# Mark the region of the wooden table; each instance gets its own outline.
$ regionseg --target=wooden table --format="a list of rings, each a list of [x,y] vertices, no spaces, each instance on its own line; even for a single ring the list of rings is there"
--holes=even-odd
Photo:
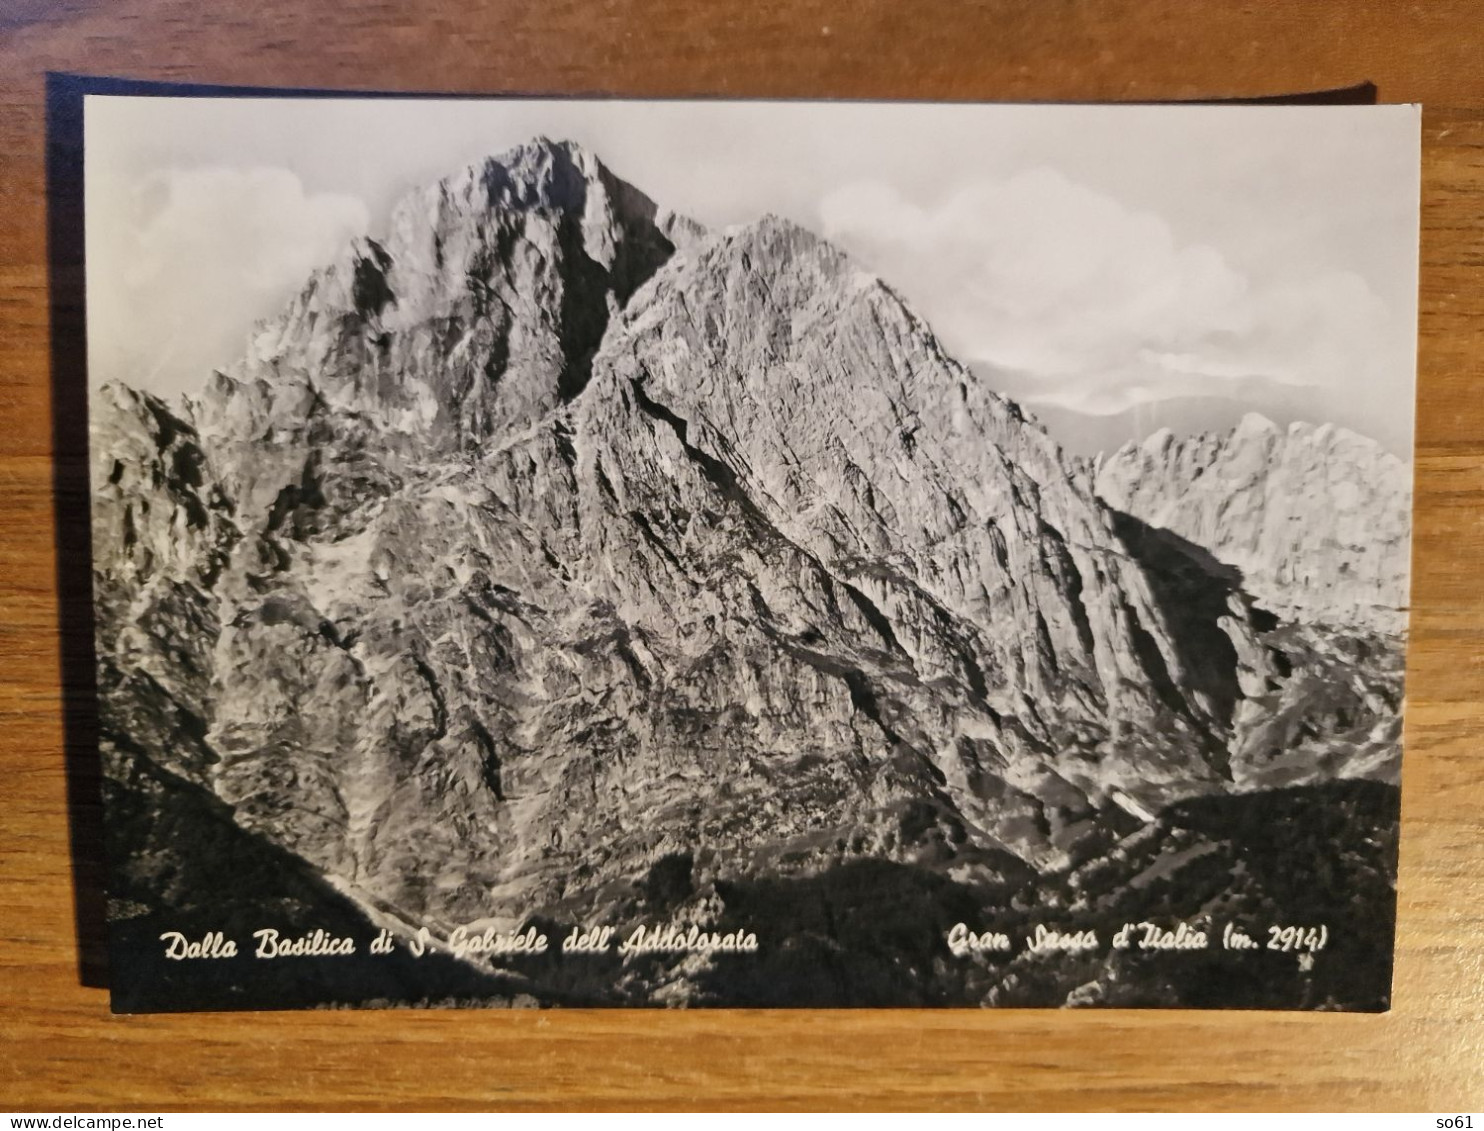
[[[1484,5],[1462,1],[1195,5],[1165,0],[1008,0],[974,5],[955,0],[713,3],[685,0],[479,4],[473,0],[272,0],[207,6],[189,0],[0,0],[0,720],[0,1108],[73,1111],[263,1108],[766,1107],[1478,1110],[1484,1099],[1484,460]],[[60,626],[57,578],[77,579],[77,534],[54,524],[54,473],[66,506],[81,506],[75,457],[82,439],[74,405],[52,419],[52,326],[60,363],[76,361],[78,311],[64,302],[51,312],[48,264],[46,72],[236,84],[362,89],[1014,99],[1152,99],[1275,94],[1376,82],[1381,100],[1424,102],[1420,394],[1413,630],[1408,691],[1396,1007],[1382,1016],[1172,1012],[348,1013],[111,1017],[104,990],[80,985],[65,767],[87,768],[87,717],[75,713],[69,755],[62,692],[81,676]],[[62,200],[51,238],[63,264],[79,235]],[[77,805],[78,867],[87,870],[88,808]]]

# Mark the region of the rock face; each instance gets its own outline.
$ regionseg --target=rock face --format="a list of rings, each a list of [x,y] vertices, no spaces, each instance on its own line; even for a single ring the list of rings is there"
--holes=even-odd
[[[1295,619],[1399,631],[1404,625],[1409,590],[1410,467],[1372,441],[1338,426],[1295,423],[1284,429],[1252,412],[1231,432],[1180,439],[1163,429],[1138,445],[1128,444],[1098,464],[1096,491],[1112,506],[1189,540],[1240,572],[1242,584],[1270,610]]]
[[[1224,580],[1236,600],[1257,602],[1223,625],[1237,652],[1242,695],[1232,715],[1231,771],[1240,788],[1277,787],[1355,777],[1397,783],[1410,537],[1410,468],[1371,440],[1332,425],[1293,424],[1284,429],[1252,412],[1231,432],[1178,439],[1164,429],[1097,462],[1094,479],[1099,496],[1124,515],[1121,523],[1130,542],[1160,542],[1166,556],[1185,560],[1199,574]]]
[[[386,241],[360,241],[252,338],[246,357],[180,409],[114,385],[94,409],[95,570],[105,765],[120,787],[157,770],[227,810],[236,826],[305,862],[381,923],[445,935],[454,925],[663,915],[710,929],[760,884],[807,883],[854,868],[888,866],[978,891],[1081,865],[1179,799],[1229,792],[1240,773],[1243,707],[1254,696],[1281,695],[1291,677],[1238,586],[1144,540],[1040,429],[953,359],[893,291],[807,231],[775,218],[717,234],[661,210],[578,147],[539,140],[412,195],[396,209]],[[634,1000],[688,1000],[704,976],[651,970]]]

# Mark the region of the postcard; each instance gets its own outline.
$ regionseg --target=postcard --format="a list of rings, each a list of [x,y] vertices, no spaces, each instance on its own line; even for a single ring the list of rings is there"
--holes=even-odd
[[[89,95],[85,108],[86,256],[94,594],[114,1009],[121,1011],[335,1007],[1142,1007],[1385,1010],[1390,1003],[1409,564],[1417,295],[1419,112],[1415,106],[1146,106]]]

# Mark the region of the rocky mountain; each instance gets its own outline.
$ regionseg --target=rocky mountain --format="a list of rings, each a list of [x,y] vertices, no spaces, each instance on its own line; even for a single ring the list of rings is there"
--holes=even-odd
[[[719,233],[664,211],[577,146],[540,139],[413,194],[396,209],[385,241],[360,240],[253,336],[245,356],[181,408],[115,385],[93,407],[95,565],[103,752],[109,780],[135,800],[113,805],[128,889],[146,916],[184,905],[181,884],[167,884],[169,828],[233,828],[307,868],[378,925],[446,937],[455,925],[672,921],[719,929],[749,906],[765,932],[821,887],[862,893],[862,875],[888,876],[822,929],[839,999],[991,1000],[992,985],[954,980],[951,994],[880,939],[852,950],[844,922],[889,891],[935,891],[938,908],[1007,900],[1112,851],[1179,801],[1273,783],[1252,768],[1296,764],[1285,785],[1341,775],[1322,759],[1336,733],[1351,766],[1354,736],[1389,708],[1344,689],[1321,717],[1300,680],[1328,683],[1231,577],[1100,501],[1093,479],[1012,404],[955,361],[895,292],[808,231],[775,217]],[[503,965],[538,995],[642,1003],[745,999],[704,959],[607,971],[596,981]],[[755,975],[780,975],[818,930],[804,924]]]
[[[1375,442],[1339,426],[1295,423],[1283,428],[1251,412],[1232,431],[1178,438],[1164,428],[1137,445],[1128,443],[1096,466],[1096,490],[1110,505],[1200,546],[1240,573],[1242,585],[1272,611],[1301,621],[1368,627],[1393,633],[1403,628],[1408,597],[1411,492],[1409,467]]]

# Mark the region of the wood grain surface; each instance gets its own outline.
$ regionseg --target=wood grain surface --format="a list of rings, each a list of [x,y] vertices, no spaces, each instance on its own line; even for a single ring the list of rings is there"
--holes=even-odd
[[[301,1108],[620,1108],[1479,1109],[1484,1103],[1484,438],[1484,11],[1478,3],[1181,3],[1169,0],[735,2],[351,0],[0,0],[0,801],[0,1108],[64,1111]],[[81,423],[63,388],[54,420],[52,379],[76,381],[79,310],[66,302],[77,212],[60,201],[47,234],[47,72],[246,85],[389,90],[982,99],[1153,99],[1268,95],[1375,82],[1380,100],[1424,102],[1419,443],[1395,1004],[1386,1016],[1171,1012],[387,1012],[111,1017],[104,990],[81,985],[78,960],[97,924],[74,920],[74,867],[90,883],[86,671],[64,642],[58,579],[75,588],[86,546],[53,516],[84,505],[76,479]],[[48,271],[49,237],[61,275]]]

